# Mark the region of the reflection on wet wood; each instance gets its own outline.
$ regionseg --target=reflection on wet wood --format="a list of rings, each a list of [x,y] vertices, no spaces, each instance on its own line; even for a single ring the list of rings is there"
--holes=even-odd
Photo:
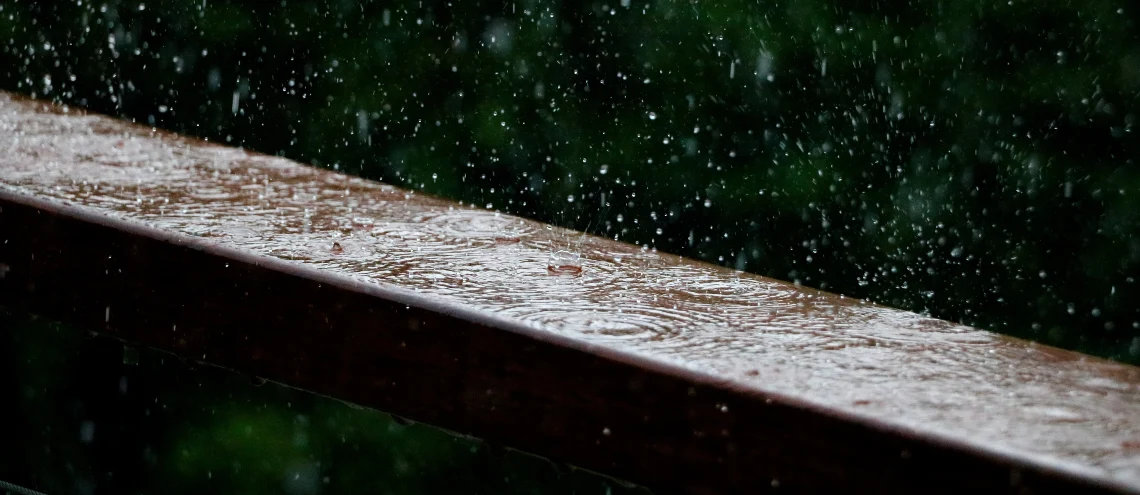
[[[581,234],[490,211],[471,209],[394,187],[0,94],[0,295],[3,301],[202,360],[395,413],[671,491],[690,493],[788,491],[1067,493],[1075,489],[1140,493],[1140,369],[1093,358]]]

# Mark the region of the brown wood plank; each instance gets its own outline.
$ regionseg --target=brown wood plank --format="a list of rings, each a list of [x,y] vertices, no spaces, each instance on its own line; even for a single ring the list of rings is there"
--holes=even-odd
[[[1140,369],[548,226],[533,221],[470,208],[381,184],[0,93],[0,300],[187,356],[434,424],[649,485],[664,492],[709,493],[788,491],[1055,493],[1140,493]],[[581,256],[580,262],[555,253],[563,249]]]

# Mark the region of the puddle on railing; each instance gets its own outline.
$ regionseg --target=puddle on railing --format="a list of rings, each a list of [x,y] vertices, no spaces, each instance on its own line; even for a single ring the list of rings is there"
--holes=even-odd
[[[126,346],[121,342],[0,308],[0,390],[4,421],[0,423],[0,480],[52,494],[215,493],[284,493],[292,495],[489,493],[494,494],[645,494],[649,491],[596,474],[379,412],[148,349]]]

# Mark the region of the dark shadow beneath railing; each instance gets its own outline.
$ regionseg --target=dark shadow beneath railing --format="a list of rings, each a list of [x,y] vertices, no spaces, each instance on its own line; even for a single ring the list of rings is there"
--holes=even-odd
[[[119,340],[0,307],[0,388],[9,420],[0,422],[0,438],[6,439],[0,453],[0,477],[19,486],[0,485],[0,492],[19,493],[22,486],[49,493],[178,493],[397,494],[432,494],[443,493],[644,494],[648,490],[579,469],[383,413],[154,350],[126,345]]]

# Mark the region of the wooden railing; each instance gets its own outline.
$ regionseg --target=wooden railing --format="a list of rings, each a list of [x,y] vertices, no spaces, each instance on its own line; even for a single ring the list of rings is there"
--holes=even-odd
[[[705,493],[803,492],[1044,493],[1140,493],[1140,373],[1139,369],[504,215],[462,206],[402,189],[0,93],[0,295],[3,301],[111,335],[629,479],[664,492]]]

